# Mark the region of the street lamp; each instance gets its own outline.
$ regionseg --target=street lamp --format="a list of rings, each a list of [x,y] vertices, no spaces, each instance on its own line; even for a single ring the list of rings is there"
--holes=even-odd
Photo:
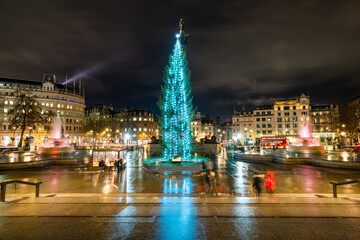
[[[130,136],[127,132],[127,135],[126,133],[124,137],[125,139],[128,147],[128,142],[130,138]]]

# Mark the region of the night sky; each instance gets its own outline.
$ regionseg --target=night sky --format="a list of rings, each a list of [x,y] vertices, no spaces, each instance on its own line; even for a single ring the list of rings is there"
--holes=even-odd
[[[36,80],[41,80],[44,71],[56,73],[58,82],[64,82],[66,73],[71,77],[81,75],[86,84],[86,104],[106,103],[118,108],[127,105],[155,111],[162,81],[163,71],[174,43],[180,17],[184,19],[186,30],[190,35],[188,50],[188,60],[192,75],[194,103],[198,110],[215,118],[218,114],[223,119],[231,115],[235,103],[239,111],[242,104],[250,105],[269,104],[275,99],[300,96],[301,92],[311,96],[311,103],[345,102],[360,94],[360,1],[306,1],[276,1],[246,0],[221,1],[205,0],[200,1],[112,0],[64,0],[28,1],[7,0],[0,3],[0,76]]]

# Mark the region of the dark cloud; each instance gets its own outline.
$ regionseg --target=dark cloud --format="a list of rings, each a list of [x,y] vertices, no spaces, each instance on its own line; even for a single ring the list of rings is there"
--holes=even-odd
[[[201,1],[138,1],[96,0],[48,1],[3,1],[0,5],[0,75],[4,76],[31,79],[40,79],[44,71],[54,72],[60,80],[65,81],[65,75],[75,76],[85,72],[87,102],[91,104],[100,103],[111,103],[118,108],[125,104],[154,110],[159,93],[163,71],[174,42],[174,36],[178,29],[178,18],[184,18],[187,30],[191,36],[188,52],[189,65],[192,71],[194,102],[198,110],[213,115],[227,116],[231,114],[234,104],[239,105],[267,104],[277,98],[298,96],[303,92],[311,96],[312,102],[344,102],[359,93],[360,85],[359,77],[360,61],[360,2],[355,0],[345,1],[315,1],[311,0],[295,1],[261,1],[239,0],[217,1],[213,0]]]

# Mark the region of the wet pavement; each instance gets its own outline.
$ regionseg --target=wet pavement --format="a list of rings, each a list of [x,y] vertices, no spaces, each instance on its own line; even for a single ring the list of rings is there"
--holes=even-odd
[[[157,193],[161,193],[171,195],[181,195],[185,196],[204,191],[204,178],[202,174],[175,174],[171,175],[161,174],[155,174],[147,171],[142,168],[142,161],[143,155],[139,152],[128,152],[128,166],[119,174],[112,172],[105,172],[96,170],[90,171],[83,168],[74,168],[58,166],[52,166],[45,168],[17,170],[12,171],[0,172],[0,180],[9,179],[37,179],[43,182],[41,186],[41,193]],[[265,174],[267,170],[275,172],[276,188],[274,193],[316,193],[323,194],[332,192],[332,187],[329,181],[335,181],[339,182],[354,179],[360,179],[360,171],[352,170],[329,168],[306,165],[286,165],[270,162],[262,162],[250,163],[241,161],[241,155],[230,155],[223,152],[222,154],[213,159],[215,168],[218,175],[218,183],[220,192],[225,193],[229,193],[229,185],[234,185],[237,196],[254,196],[251,186],[251,179],[254,174]],[[360,189],[359,184],[351,184],[338,187],[338,194],[356,194],[360,193]],[[17,188],[9,186],[7,192],[10,194],[15,193],[17,194],[33,192],[33,187],[24,185],[18,185]]]
[[[0,179],[35,178],[44,182],[41,187],[40,198],[34,198],[34,187],[22,185],[9,185],[7,189],[7,203],[0,203],[0,239],[150,239],[360,239],[360,186],[356,184],[339,187],[339,199],[332,198],[330,181],[343,181],[351,179],[360,179],[360,171],[326,168],[304,165],[285,165],[267,162],[249,163],[241,161],[241,155],[229,155],[225,152],[213,159],[222,193],[219,198],[204,195],[204,177],[200,174],[178,174],[170,175],[149,173],[141,167],[142,154],[136,151],[128,153],[128,166],[120,174],[95,170],[91,171],[83,168],[74,168],[53,166],[41,169],[0,172]],[[269,170],[274,171],[276,176],[276,189],[274,193],[264,193],[262,198],[255,198],[250,186],[253,174],[262,174]],[[229,184],[234,184],[237,197],[228,197]]]

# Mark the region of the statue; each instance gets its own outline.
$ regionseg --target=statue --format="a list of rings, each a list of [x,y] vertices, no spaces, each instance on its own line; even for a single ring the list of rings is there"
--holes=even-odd
[[[185,31],[184,23],[183,19],[180,19],[179,25],[180,31],[180,36],[183,32],[184,31]]]

